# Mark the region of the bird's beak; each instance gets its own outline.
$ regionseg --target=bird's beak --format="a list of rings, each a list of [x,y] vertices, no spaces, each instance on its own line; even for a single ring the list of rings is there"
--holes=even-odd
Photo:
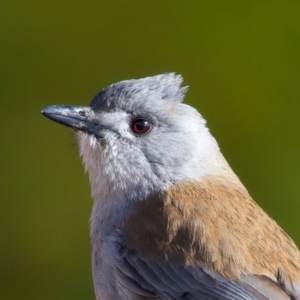
[[[97,123],[94,117],[94,113],[90,107],[81,107],[61,105],[52,105],[54,106],[49,106],[45,108],[41,111],[42,114],[52,120],[66,126],[70,127],[75,130],[83,131],[88,133],[95,134],[97,133],[99,127],[99,123]]]

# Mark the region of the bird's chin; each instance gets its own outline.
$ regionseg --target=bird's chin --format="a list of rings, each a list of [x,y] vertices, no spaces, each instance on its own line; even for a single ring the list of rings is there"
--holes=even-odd
[[[92,134],[90,134],[86,132],[80,131],[76,131],[75,133],[80,144],[82,143],[86,145],[85,146],[89,147],[93,149],[97,147],[98,148],[100,144],[98,139]]]

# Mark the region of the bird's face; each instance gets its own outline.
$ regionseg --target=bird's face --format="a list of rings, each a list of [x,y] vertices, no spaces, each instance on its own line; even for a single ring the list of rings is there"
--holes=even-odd
[[[193,108],[181,103],[185,92],[186,88],[180,88],[181,77],[171,74],[167,74],[138,80],[124,81],[108,87],[98,94],[87,107],[52,106],[43,111],[45,115],[61,123],[77,130],[80,151],[86,170],[89,174],[94,198],[101,193],[103,198],[104,191],[123,191],[127,199],[143,198],[148,194],[165,188],[177,181],[191,179],[197,179],[203,174],[208,172],[207,167],[213,169],[214,163],[207,163],[208,156],[213,156],[214,152],[219,153],[217,145],[205,126],[205,122],[198,112]]]

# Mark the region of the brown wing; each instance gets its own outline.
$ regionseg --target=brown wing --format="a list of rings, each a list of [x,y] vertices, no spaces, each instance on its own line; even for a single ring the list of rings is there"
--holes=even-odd
[[[225,178],[216,179],[208,177],[204,180],[190,184],[185,183],[174,185],[170,190],[152,195],[136,204],[135,211],[124,224],[124,233],[127,247],[133,250],[140,260],[147,259],[148,264],[152,263],[156,266],[166,266],[171,265],[181,266],[183,274],[184,268],[192,268],[204,276],[208,276],[205,270],[212,270],[227,280],[227,286],[231,286],[232,282],[239,282],[238,286],[251,286],[252,282],[256,282],[259,287],[257,292],[264,291],[268,285],[281,292],[285,291],[295,299],[299,296],[300,270],[300,254],[294,243],[276,223],[255,203],[241,184],[234,182],[224,184]],[[252,276],[242,279],[245,274]],[[261,278],[257,281],[253,281],[253,278]],[[170,276],[175,275],[169,272]]]

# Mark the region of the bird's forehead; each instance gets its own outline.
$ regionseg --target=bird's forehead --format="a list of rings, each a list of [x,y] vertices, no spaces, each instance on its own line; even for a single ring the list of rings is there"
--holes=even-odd
[[[171,102],[181,102],[185,93],[187,88],[181,88],[182,76],[171,73],[169,74],[164,74],[136,80],[128,80],[115,83],[104,89],[91,101],[90,105],[94,111],[106,111],[123,110],[129,112],[141,109],[147,109],[147,107],[160,106],[166,105]]]

